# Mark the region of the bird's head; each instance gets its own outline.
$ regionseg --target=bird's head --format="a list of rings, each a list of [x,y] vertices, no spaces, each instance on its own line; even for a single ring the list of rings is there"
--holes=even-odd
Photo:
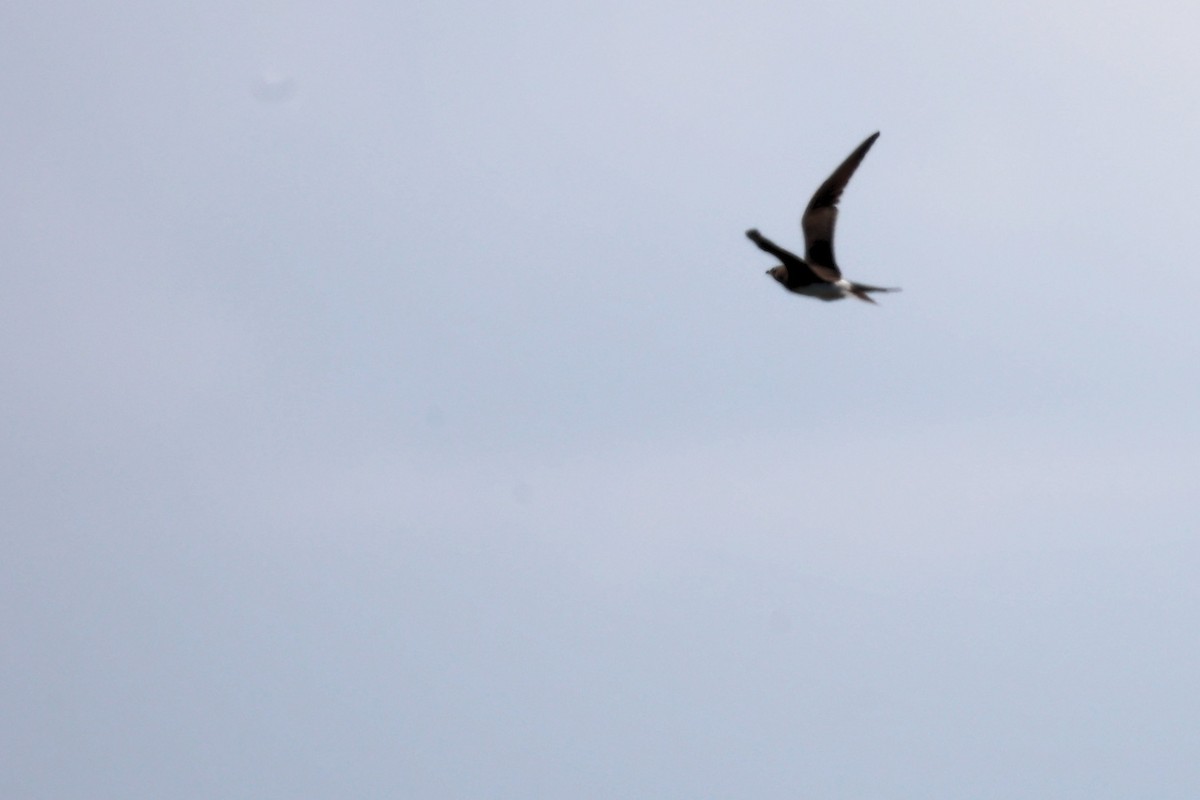
[[[786,285],[788,278],[788,272],[786,267],[782,265],[778,265],[766,271],[766,273],[782,284]]]

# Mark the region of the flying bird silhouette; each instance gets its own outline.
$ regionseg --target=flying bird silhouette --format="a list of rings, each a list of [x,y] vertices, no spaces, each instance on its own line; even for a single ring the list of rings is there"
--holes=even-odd
[[[852,295],[864,301],[875,304],[869,293],[899,291],[899,288],[886,288],[857,283],[843,278],[834,258],[833,240],[838,211],[837,204],[848,182],[879,135],[876,131],[851,153],[816,191],[802,215],[801,224],[805,242],[805,255],[803,259],[762,236],[756,228],[745,233],[759,248],[783,262],[766,272],[789,291],[826,301],[836,301]]]

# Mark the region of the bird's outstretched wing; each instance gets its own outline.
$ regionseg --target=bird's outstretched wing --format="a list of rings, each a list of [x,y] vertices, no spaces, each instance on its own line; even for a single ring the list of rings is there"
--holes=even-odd
[[[805,261],[789,251],[779,246],[764,236],[756,229],[746,231],[746,236],[761,249],[779,259],[787,270],[787,283],[788,287],[806,286],[818,283],[824,283],[830,280],[813,271]]]
[[[801,222],[806,248],[806,260],[811,268],[819,274],[826,272],[834,276],[826,280],[835,280],[841,275],[833,254],[833,240],[838,211],[837,204],[847,184],[871,147],[880,134],[876,132],[870,136],[848,156],[815,192],[803,214]]]

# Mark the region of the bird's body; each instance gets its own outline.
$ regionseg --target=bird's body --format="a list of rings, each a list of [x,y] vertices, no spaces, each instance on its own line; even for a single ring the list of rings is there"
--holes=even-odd
[[[766,272],[786,289],[792,292],[826,301],[838,300],[851,296],[873,303],[869,293],[899,291],[894,288],[876,287],[847,280],[842,277],[833,255],[833,237],[838,213],[837,204],[846,185],[878,136],[878,132],[869,137],[855,149],[817,190],[803,213],[801,224],[805,241],[805,259],[782,248],[764,237],[754,228],[745,234],[762,250],[780,259],[782,263]]]

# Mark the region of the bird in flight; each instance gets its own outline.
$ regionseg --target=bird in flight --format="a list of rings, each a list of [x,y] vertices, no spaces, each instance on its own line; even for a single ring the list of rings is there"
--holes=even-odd
[[[766,272],[789,291],[825,301],[839,300],[852,295],[864,301],[875,304],[869,293],[900,291],[896,288],[886,288],[857,283],[843,278],[834,258],[833,240],[838,211],[837,204],[848,182],[879,135],[877,131],[857,147],[816,191],[802,215],[801,224],[805,242],[805,257],[801,258],[764,237],[756,228],[745,233],[759,248],[783,262]]]

